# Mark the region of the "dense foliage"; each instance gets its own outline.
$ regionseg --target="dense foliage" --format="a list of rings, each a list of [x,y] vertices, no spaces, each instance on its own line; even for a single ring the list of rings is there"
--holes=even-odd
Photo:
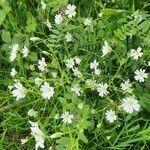
[[[150,77],[149,73],[150,67],[150,0],[62,0],[0,0],[0,95],[0,118],[1,122],[0,127],[0,150],[30,150],[34,149],[59,150],[119,150],[128,149],[137,150],[150,150]]]

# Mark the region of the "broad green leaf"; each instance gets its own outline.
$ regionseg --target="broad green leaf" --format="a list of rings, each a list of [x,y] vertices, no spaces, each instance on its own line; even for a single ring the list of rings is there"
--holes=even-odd
[[[4,30],[3,29],[1,37],[4,42],[6,43],[10,43],[11,41],[11,37],[9,32]]]

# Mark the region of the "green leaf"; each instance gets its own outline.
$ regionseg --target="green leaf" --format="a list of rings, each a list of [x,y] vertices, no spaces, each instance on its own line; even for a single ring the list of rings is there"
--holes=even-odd
[[[78,139],[79,139],[85,143],[88,143],[88,139],[86,137],[83,133],[84,132],[79,132],[78,135]]]
[[[0,26],[2,24],[6,16],[5,12],[2,10],[0,10]]]
[[[150,20],[147,20],[143,22],[139,25],[139,29],[142,29],[142,32],[146,33],[149,29],[150,27]]]
[[[129,129],[128,128],[128,132],[132,132],[140,128],[140,125],[139,124]]]
[[[37,53],[35,52],[30,52],[30,55],[29,56],[31,61],[37,61],[38,60]]]
[[[68,2],[68,0],[62,0],[64,1],[60,0],[50,0],[48,4],[49,4],[49,7],[50,5],[53,9],[52,12],[58,11],[60,8],[66,6]]]
[[[28,20],[27,18],[27,24],[26,28],[27,32],[30,32],[28,33],[33,32],[36,30],[36,21],[32,14],[30,13],[29,12],[27,16]]]
[[[64,134],[61,132],[57,132],[53,134],[49,137],[53,139],[54,138],[58,138],[62,136]]]
[[[115,15],[119,13],[129,13],[129,11],[120,9],[103,9],[102,12],[104,15]]]
[[[7,43],[11,43],[11,37],[9,32],[4,30],[3,29],[1,37],[4,42]]]

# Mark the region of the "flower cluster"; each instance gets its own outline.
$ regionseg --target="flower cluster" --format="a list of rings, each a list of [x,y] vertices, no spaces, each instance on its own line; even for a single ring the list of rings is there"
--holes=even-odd
[[[76,57],[68,59],[65,61],[65,63],[67,68],[72,70],[73,72],[73,74],[74,76],[79,78],[82,77],[82,74],[79,70],[77,66],[80,64],[81,60],[80,58]]]

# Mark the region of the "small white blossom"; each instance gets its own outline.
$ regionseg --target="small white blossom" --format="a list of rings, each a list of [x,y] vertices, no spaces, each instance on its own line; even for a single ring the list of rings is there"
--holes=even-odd
[[[52,27],[52,26],[48,19],[46,21],[46,26],[47,26],[50,31]]]
[[[61,120],[65,123],[70,124],[72,123],[73,115],[71,114],[70,116],[69,113],[70,112],[66,111],[61,115],[61,118],[64,120]]]
[[[101,71],[100,69],[95,69],[94,72],[97,76],[100,75]]]
[[[12,77],[15,77],[17,73],[18,72],[14,69],[16,68],[12,68],[10,74]]]
[[[29,50],[25,45],[23,49],[22,48],[22,53],[24,58],[27,57],[27,56],[29,52]]]
[[[129,79],[125,81],[123,81],[125,82],[120,84],[122,85],[120,85],[122,90],[126,92],[132,91],[131,90],[132,85],[130,83]]]
[[[71,18],[75,16],[76,14],[76,10],[75,12],[76,6],[72,5],[69,4],[67,7],[67,11],[66,9],[65,14],[69,17],[67,18]]]
[[[70,69],[72,69],[74,67],[75,63],[73,58],[69,58],[71,59],[67,59],[66,62],[66,67]]]
[[[35,84],[39,87],[42,83],[44,81],[40,78],[38,77],[34,79]]]
[[[55,78],[57,77],[57,71],[52,71],[51,73],[54,79]]]
[[[67,42],[72,42],[73,40],[73,39],[72,35],[68,32],[67,33],[65,36],[66,43]]]
[[[79,97],[81,94],[81,89],[76,85],[72,87],[71,90],[71,91],[75,92]]]
[[[78,78],[82,77],[82,74],[77,67],[76,67],[72,69],[73,71],[74,76],[78,77]]]
[[[112,51],[112,49],[109,45],[107,41],[104,41],[104,44],[102,48],[102,54],[103,52],[102,57],[103,57]]]
[[[84,25],[87,26],[91,26],[92,20],[89,18],[85,18],[83,22]]]
[[[139,60],[137,59],[143,55],[144,54],[140,51],[142,51],[142,48],[140,47],[138,47],[137,50],[131,49],[131,51],[130,56],[133,57],[134,60]]]
[[[137,70],[133,73],[135,73],[135,77],[134,75],[135,80],[139,81],[140,82],[144,82],[144,79],[147,78],[148,78],[148,73],[145,73],[145,70],[139,69],[141,70]]]
[[[128,97],[124,98],[121,107],[122,105],[123,110],[130,114],[133,113],[134,109],[135,111],[139,111],[140,110],[140,106],[137,100],[131,97]]]
[[[45,61],[45,58],[43,56],[42,59],[38,61],[38,67],[40,71],[44,71],[45,69],[46,66],[47,68],[47,65]]]
[[[28,115],[32,117],[37,117],[37,111],[35,111],[32,109],[31,108],[28,112]]]
[[[58,26],[61,22],[62,24],[63,18],[61,14],[57,14],[55,17],[55,22]]]
[[[74,58],[76,64],[79,65],[81,61],[81,59],[76,56]]]
[[[102,83],[104,82],[100,83],[97,85],[97,90],[99,94],[99,96],[103,97],[109,93],[110,92],[106,89],[108,88],[108,84],[106,83]]]
[[[16,59],[18,50],[19,50],[19,45],[17,44],[15,44],[10,47],[12,51],[11,50],[10,57],[10,61],[12,62]]]
[[[115,115],[115,110],[114,112],[111,108],[110,110],[106,110],[108,111],[104,114],[106,114],[106,119],[109,123],[113,123],[117,118],[116,113]]]
[[[22,145],[26,143],[28,143],[26,142],[30,139],[26,138],[25,139],[21,139],[21,143]]]
[[[29,122],[31,125],[31,134],[35,139],[36,143],[35,148],[35,150],[38,150],[38,148],[45,148],[44,143],[44,138],[45,140],[44,134],[41,130],[40,128],[39,130],[38,123],[36,122],[29,121]]]
[[[133,14],[132,15],[136,21],[138,19],[140,21],[144,20],[143,19],[142,13],[141,15],[139,11],[135,11],[137,12],[133,12],[135,13]]]
[[[90,69],[95,69],[96,70],[99,64],[95,59],[94,61],[90,63]]]
[[[43,10],[47,9],[46,8],[46,4],[42,1],[44,0],[41,1],[42,9]]]
[[[26,95],[26,90],[20,82],[18,82],[14,84],[13,87],[12,93],[15,98],[16,96],[16,99],[17,101],[25,97]]]
[[[34,42],[40,40],[40,38],[38,37],[30,37],[30,40]]]
[[[47,99],[51,99],[49,98],[53,97],[54,93],[54,88],[52,87],[50,87],[49,83],[45,82],[43,83],[45,84],[41,85],[40,91],[41,90],[43,98]]]

